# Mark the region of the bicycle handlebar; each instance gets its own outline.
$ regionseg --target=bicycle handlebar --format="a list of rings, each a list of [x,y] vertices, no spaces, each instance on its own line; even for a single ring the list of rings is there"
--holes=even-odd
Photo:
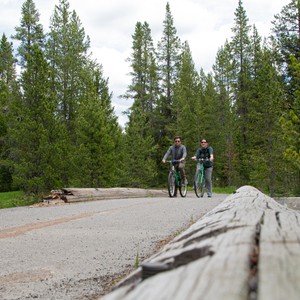
[[[210,159],[208,158],[197,158],[199,159],[194,159],[194,161],[199,162],[210,161]]]
[[[177,163],[178,161],[178,163],[182,161],[180,160],[166,160],[165,162],[173,163]]]

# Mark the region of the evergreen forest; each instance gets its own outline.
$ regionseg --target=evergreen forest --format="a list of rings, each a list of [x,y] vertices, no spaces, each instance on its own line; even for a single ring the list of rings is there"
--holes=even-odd
[[[289,195],[300,195],[300,4],[300,0],[292,0],[275,15],[272,24],[272,34],[268,37],[261,37],[255,25],[250,24],[242,0],[237,0],[231,39],[219,46],[211,72],[206,74],[203,69],[196,70],[188,41],[182,41],[178,36],[170,5],[166,3],[165,17],[162,21],[161,39],[155,45],[147,21],[137,21],[131,34],[132,38],[131,54],[127,61],[130,67],[130,84],[122,97],[133,103],[126,112],[129,119],[124,129],[120,126],[112,104],[112,93],[108,86],[108,79],[104,77],[102,64],[93,58],[90,52],[90,40],[75,10],[71,10],[68,0],[61,0],[55,5],[48,30],[41,25],[39,12],[33,0],[25,0],[21,8],[20,24],[16,24],[14,35],[9,37],[3,32],[0,44],[0,192],[21,190],[29,194],[39,195],[62,187],[116,187],[165,188],[169,166],[161,164],[162,157],[177,134],[182,137],[190,158],[199,146],[199,138],[206,138],[214,150],[213,186],[220,187],[251,185],[272,196]],[[190,186],[193,180],[196,164],[188,158],[186,169]]]

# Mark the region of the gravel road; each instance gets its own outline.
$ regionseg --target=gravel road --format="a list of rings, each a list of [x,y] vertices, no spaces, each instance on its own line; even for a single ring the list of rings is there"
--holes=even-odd
[[[170,198],[165,196],[150,198],[113,199],[107,200],[84,202],[56,206],[40,207],[22,207],[0,210],[0,299],[10,300],[21,299],[30,299],[57,300],[98,299],[109,291],[110,287],[119,279],[127,273],[132,271],[138,254],[139,262],[155,253],[163,245],[180,232],[185,229],[224,200],[228,195],[215,194],[212,198],[196,198],[193,192],[188,192],[187,198]]]

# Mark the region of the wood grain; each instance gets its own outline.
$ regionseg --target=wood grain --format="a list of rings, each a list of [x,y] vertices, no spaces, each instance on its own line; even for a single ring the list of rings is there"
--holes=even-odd
[[[187,230],[178,236],[160,251],[142,264],[136,271],[117,286],[114,291],[102,298],[106,300],[161,299],[179,300],[188,299],[228,300],[255,299],[279,299],[300,299],[300,213],[287,208],[281,205],[252,186],[243,186],[218,206],[196,222]]]

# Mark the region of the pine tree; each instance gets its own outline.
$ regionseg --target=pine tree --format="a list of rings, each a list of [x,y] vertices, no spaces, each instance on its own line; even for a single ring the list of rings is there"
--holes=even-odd
[[[297,81],[294,77],[293,69],[290,68],[291,64],[291,56],[293,56],[299,60],[300,58],[300,2],[299,0],[291,0],[291,2],[283,7],[279,14],[275,15],[275,19],[272,23],[274,26],[272,30],[274,34],[270,37],[273,41],[275,49],[274,54],[277,58],[277,62],[279,63],[283,80],[286,84],[288,96],[287,109],[291,106],[293,102],[293,97],[295,89],[296,89]]]
[[[134,35],[133,36],[132,56],[128,60],[132,69],[130,73],[132,80],[132,84],[128,88],[126,93],[123,97],[136,101],[141,102],[141,106],[142,112],[147,114],[149,118],[151,117],[155,106],[157,105],[158,91],[158,72],[155,57],[156,56],[151,35],[151,31],[147,22],[143,24],[141,22],[137,22]]]
[[[85,34],[84,28],[82,28],[81,23],[75,11],[70,12],[70,6],[68,0],[60,0],[58,5],[55,6],[54,13],[51,19],[50,30],[49,36],[46,47],[46,55],[51,67],[51,89],[54,93],[53,98],[56,102],[57,118],[60,122],[58,134],[59,134],[61,143],[59,147],[60,150],[61,160],[57,171],[65,185],[69,185],[72,177],[75,176],[72,161],[74,161],[76,149],[76,139],[75,128],[77,111],[81,103],[85,100],[87,81],[85,74],[85,69],[88,64],[89,57],[87,53],[89,46],[89,39]]]
[[[130,109],[129,121],[126,128],[126,136],[124,148],[126,156],[125,163],[126,175],[127,183],[136,186],[153,185],[156,178],[155,142],[154,137],[157,127],[153,113],[154,108],[157,104],[158,90],[158,78],[154,47],[149,26],[146,22],[144,24],[137,22],[133,37],[132,56],[128,60],[131,64],[132,71],[129,73],[132,77],[132,83],[129,87],[125,96],[134,100],[133,104]]]
[[[257,46],[255,53],[252,92],[252,97],[249,103],[249,120],[252,120],[249,124],[249,137],[251,141],[251,147],[248,153],[251,163],[250,178],[249,183],[274,196],[276,192],[282,192],[286,188],[282,185],[286,170],[284,171],[286,164],[283,159],[283,143],[279,119],[282,113],[283,93],[283,88],[271,50],[264,44],[263,48]]]
[[[170,125],[176,121],[174,116],[172,115],[174,98],[174,90],[176,81],[177,81],[180,68],[181,43],[176,30],[171,12],[169,3],[167,2],[165,18],[163,22],[164,29],[163,30],[163,35],[158,45],[158,61],[161,83],[161,97],[157,106],[158,114],[162,117],[158,120],[161,130],[162,137],[167,137],[169,140],[163,142],[164,147],[172,140],[174,133]]]
[[[26,0],[22,6],[21,15],[22,15],[21,22],[20,26],[15,27],[16,34],[11,37],[21,42],[20,46],[18,48],[18,54],[20,57],[20,66],[25,67],[30,58],[29,56],[32,54],[34,43],[38,44],[39,46],[43,48],[45,41],[45,37],[43,31],[43,26],[39,23],[40,19],[40,14],[36,8],[35,3],[31,0]]]
[[[294,99],[293,106],[281,116],[281,124],[283,131],[283,137],[285,142],[287,146],[284,152],[286,160],[289,161],[287,165],[291,166],[290,169],[294,172],[290,176],[290,178],[294,178],[294,184],[291,188],[291,183],[289,183],[290,190],[294,189],[295,194],[299,194],[300,162],[300,87],[299,83],[300,77],[300,65],[299,60],[292,56],[291,59],[290,69],[293,71],[293,77],[297,83],[295,87],[294,95]]]
[[[234,108],[234,103],[232,99],[233,94],[232,89],[235,76],[234,75],[234,68],[230,44],[227,40],[224,45],[218,50],[215,63],[213,67],[217,101],[216,102],[215,113],[218,126],[217,128],[213,127],[218,135],[218,137],[213,140],[215,151],[218,153],[215,153],[216,158],[214,164],[215,165],[214,172],[217,173],[217,177],[219,181],[220,186],[230,186],[235,185],[237,176],[237,167],[235,164],[237,154],[235,150],[233,129],[235,128],[235,122],[236,116]]]
[[[21,85],[24,91],[22,97],[14,99],[10,112],[10,121],[9,135],[11,146],[10,158],[12,159],[14,170],[13,176],[14,180],[14,185],[28,193],[40,194],[60,185],[58,175],[55,171],[55,164],[59,159],[55,148],[56,136],[56,132],[54,115],[55,107],[51,99],[51,93],[49,87],[49,68],[43,53],[38,44],[34,44],[31,50],[29,59],[26,63],[26,69],[22,72],[21,79]]]
[[[238,146],[239,160],[238,164],[240,167],[240,184],[246,184],[249,180],[249,171],[250,167],[247,158],[248,154],[247,153],[249,145],[248,128],[249,120],[247,116],[248,114],[248,103],[250,98],[251,92],[251,46],[249,34],[250,28],[248,24],[248,19],[241,0],[239,0],[238,7],[235,12],[235,25],[232,29],[234,34],[231,45],[233,56],[233,60],[235,75],[234,89],[233,92],[234,98],[233,102],[235,106],[237,115],[237,124],[238,130],[236,133],[236,143]]]
[[[0,46],[0,192],[12,190],[12,169],[9,160],[9,147],[8,142],[9,138],[7,133],[9,124],[9,112],[11,108],[11,104],[14,98],[19,96],[19,91],[17,82],[16,77],[16,61],[13,55],[13,50],[12,43],[8,42],[7,38],[5,34],[3,34],[1,39]]]
[[[175,119],[174,127],[171,130],[182,136],[187,149],[193,149],[198,146],[197,140],[198,141],[202,125],[200,107],[201,107],[200,98],[201,94],[200,87],[200,80],[199,75],[195,69],[195,67],[188,42],[185,42],[184,48],[181,59],[181,68],[179,72],[178,79],[175,85],[174,100],[174,104],[172,110],[172,114]]]
[[[299,156],[300,150],[300,142],[299,138],[300,134],[300,103],[300,62],[296,58],[292,56],[291,59],[291,65],[290,67],[293,71],[293,75],[297,82],[296,89],[294,93],[295,100],[292,108],[289,112],[284,123],[284,117],[282,121],[285,125],[285,135],[288,141],[289,148],[287,151],[287,156],[295,166],[299,168],[300,164]]]
[[[58,180],[53,169],[55,158],[53,131],[55,133],[54,107],[48,83],[49,68],[43,53],[45,41],[44,40],[43,28],[39,21],[39,14],[33,1],[27,0],[22,6],[22,14],[20,26],[16,27],[16,33],[13,38],[19,40],[18,54],[21,68],[20,82],[22,93],[21,97],[15,97],[11,103],[10,112],[10,127],[8,132],[10,144],[10,158],[13,165],[14,174],[13,172],[14,186],[22,189],[28,193],[38,194],[42,192],[50,189],[57,184]]]
[[[126,129],[126,136],[123,149],[125,158],[126,174],[126,179],[125,184],[134,187],[138,187],[155,186],[157,183],[157,171],[156,158],[157,148],[152,134],[152,130],[147,122],[146,115],[142,113],[140,102],[133,103],[133,105],[129,120],[129,125]]]
[[[111,105],[111,95],[108,88],[108,80],[104,79],[102,67],[94,62],[90,62],[86,70],[86,77],[89,78],[89,84],[87,87],[85,101],[81,103],[78,109],[78,115],[76,119],[76,153],[73,165],[76,171],[72,178],[72,184],[76,186],[87,187],[108,187],[118,183],[120,170],[122,163],[121,147],[120,143],[121,139],[121,129],[117,122],[117,118]]]
[[[56,93],[58,113],[65,124],[68,132],[71,137],[74,133],[73,123],[78,105],[82,102],[81,91],[85,87],[84,67],[87,63],[89,44],[89,39],[85,34],[84,28],[82,28],[81,23],[75,11],[70,11],[69,1],[65,0],[60,0],[58,5],[56,5],[51,21],[49,37],[47,44],[47,57],[53,70],[51,71],[53,89]]]

